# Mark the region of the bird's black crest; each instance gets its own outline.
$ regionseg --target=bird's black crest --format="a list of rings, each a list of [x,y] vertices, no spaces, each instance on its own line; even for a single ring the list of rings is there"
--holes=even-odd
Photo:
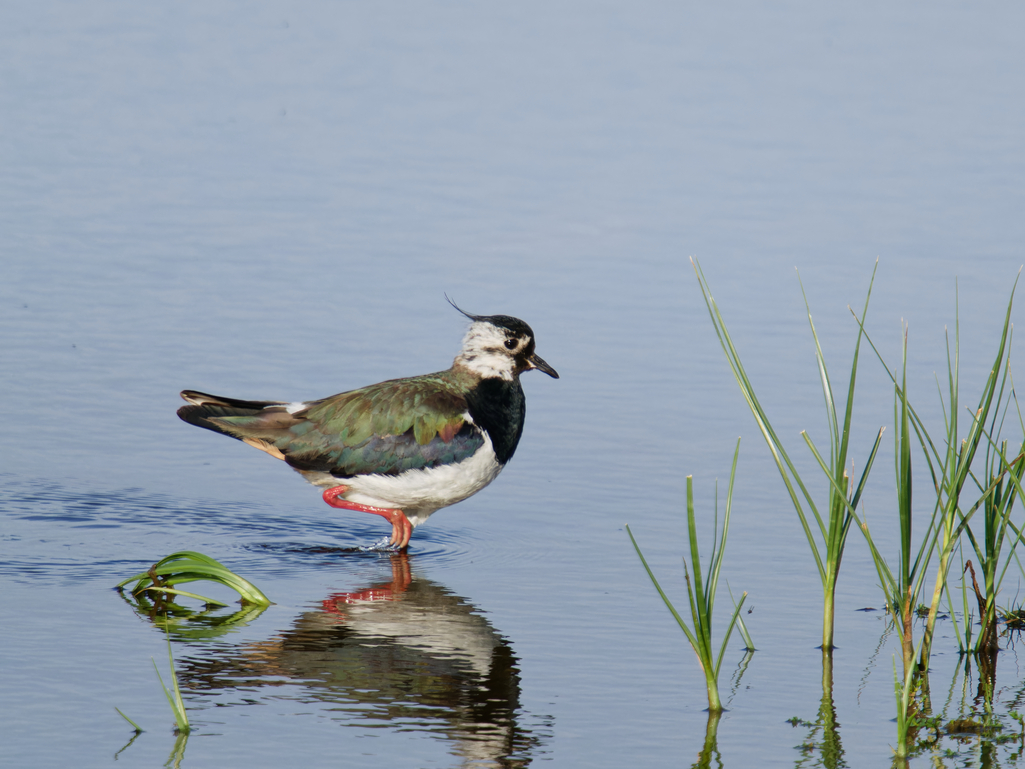
[[[449,304],[466,317],[476,322],[486,322],[499,327],[504,328],[518,336],[528,336],[533,337],[533,332],[530,326],[522,320],[511,316],[503,315],[482,316],[469,313],[463,310],[454,303],[446,294],[445,297]]]

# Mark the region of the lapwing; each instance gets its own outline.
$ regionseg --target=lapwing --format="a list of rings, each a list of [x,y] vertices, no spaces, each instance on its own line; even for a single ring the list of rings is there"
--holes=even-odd
[[[478,316],[453,307],[472,321],[450,369],[431,374],[391,380],[318,400],[295,402],[238,400],[185,389],[180,396],[189,403],[176,412],[183,421],[238,439],[287,463],[313,484],[324,489],[323,500],[332,507],[381,515],[392,523],[391,547],[406,550],[413,528],[423,523],[433,512],[471,497],[495,479],[514,454],[523,429],[526,402],[518,375],[534,368],[558,379],[558,372],[536,354],[534,333],[525,321],[505,315]]]

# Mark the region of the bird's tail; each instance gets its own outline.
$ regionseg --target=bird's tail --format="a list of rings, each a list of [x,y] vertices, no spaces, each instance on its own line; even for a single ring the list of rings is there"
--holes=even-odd
[[[277,407],[284,408],[288,403],[273,401],[251,401],[215,396],[191,390],[181,391],[181,396],[189,405],[182,406],[176,413],[185,422],[242,440],[244,436],[228,428],[232,424],[216,421],[223,418],[256,417],[267,414],[266,409]]]

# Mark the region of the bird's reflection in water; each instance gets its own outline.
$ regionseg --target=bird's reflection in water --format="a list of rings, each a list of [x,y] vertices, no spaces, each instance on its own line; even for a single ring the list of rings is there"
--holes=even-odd
[[[301,614],[290,629],[273,639],[233,650],[232,656],[182,663],[181,678],[189,689],[217,690],[298,684],[304,687],[301,699],[336,704],[330,712],[342,714],[347,723],[431,732],[451,742],[451,750],[465,767],[519,767],[528,765],[540,747],[547,723],[532,732],[520,724],[518,663],[509,645],[469,603],[433,582],[413,574],[406,553],[391,555],[392,578],[356,592],[334,594],[322,601],[322,609]]]

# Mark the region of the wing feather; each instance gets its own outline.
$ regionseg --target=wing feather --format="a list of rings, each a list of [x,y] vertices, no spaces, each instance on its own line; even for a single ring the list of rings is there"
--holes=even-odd
[[[309,403],[304,409],[289,413],[285,403],[244,401],[209,396],[189,398],[191,406],[182,407],[183,419],[241,440],[289,463],[298,470],[327,472],[341,478],[370,473],[393,474],[460,461],[474,454],[485,442],[484,432],[467,417],[467,402],[449,371],[419,377],[385,382]]]

